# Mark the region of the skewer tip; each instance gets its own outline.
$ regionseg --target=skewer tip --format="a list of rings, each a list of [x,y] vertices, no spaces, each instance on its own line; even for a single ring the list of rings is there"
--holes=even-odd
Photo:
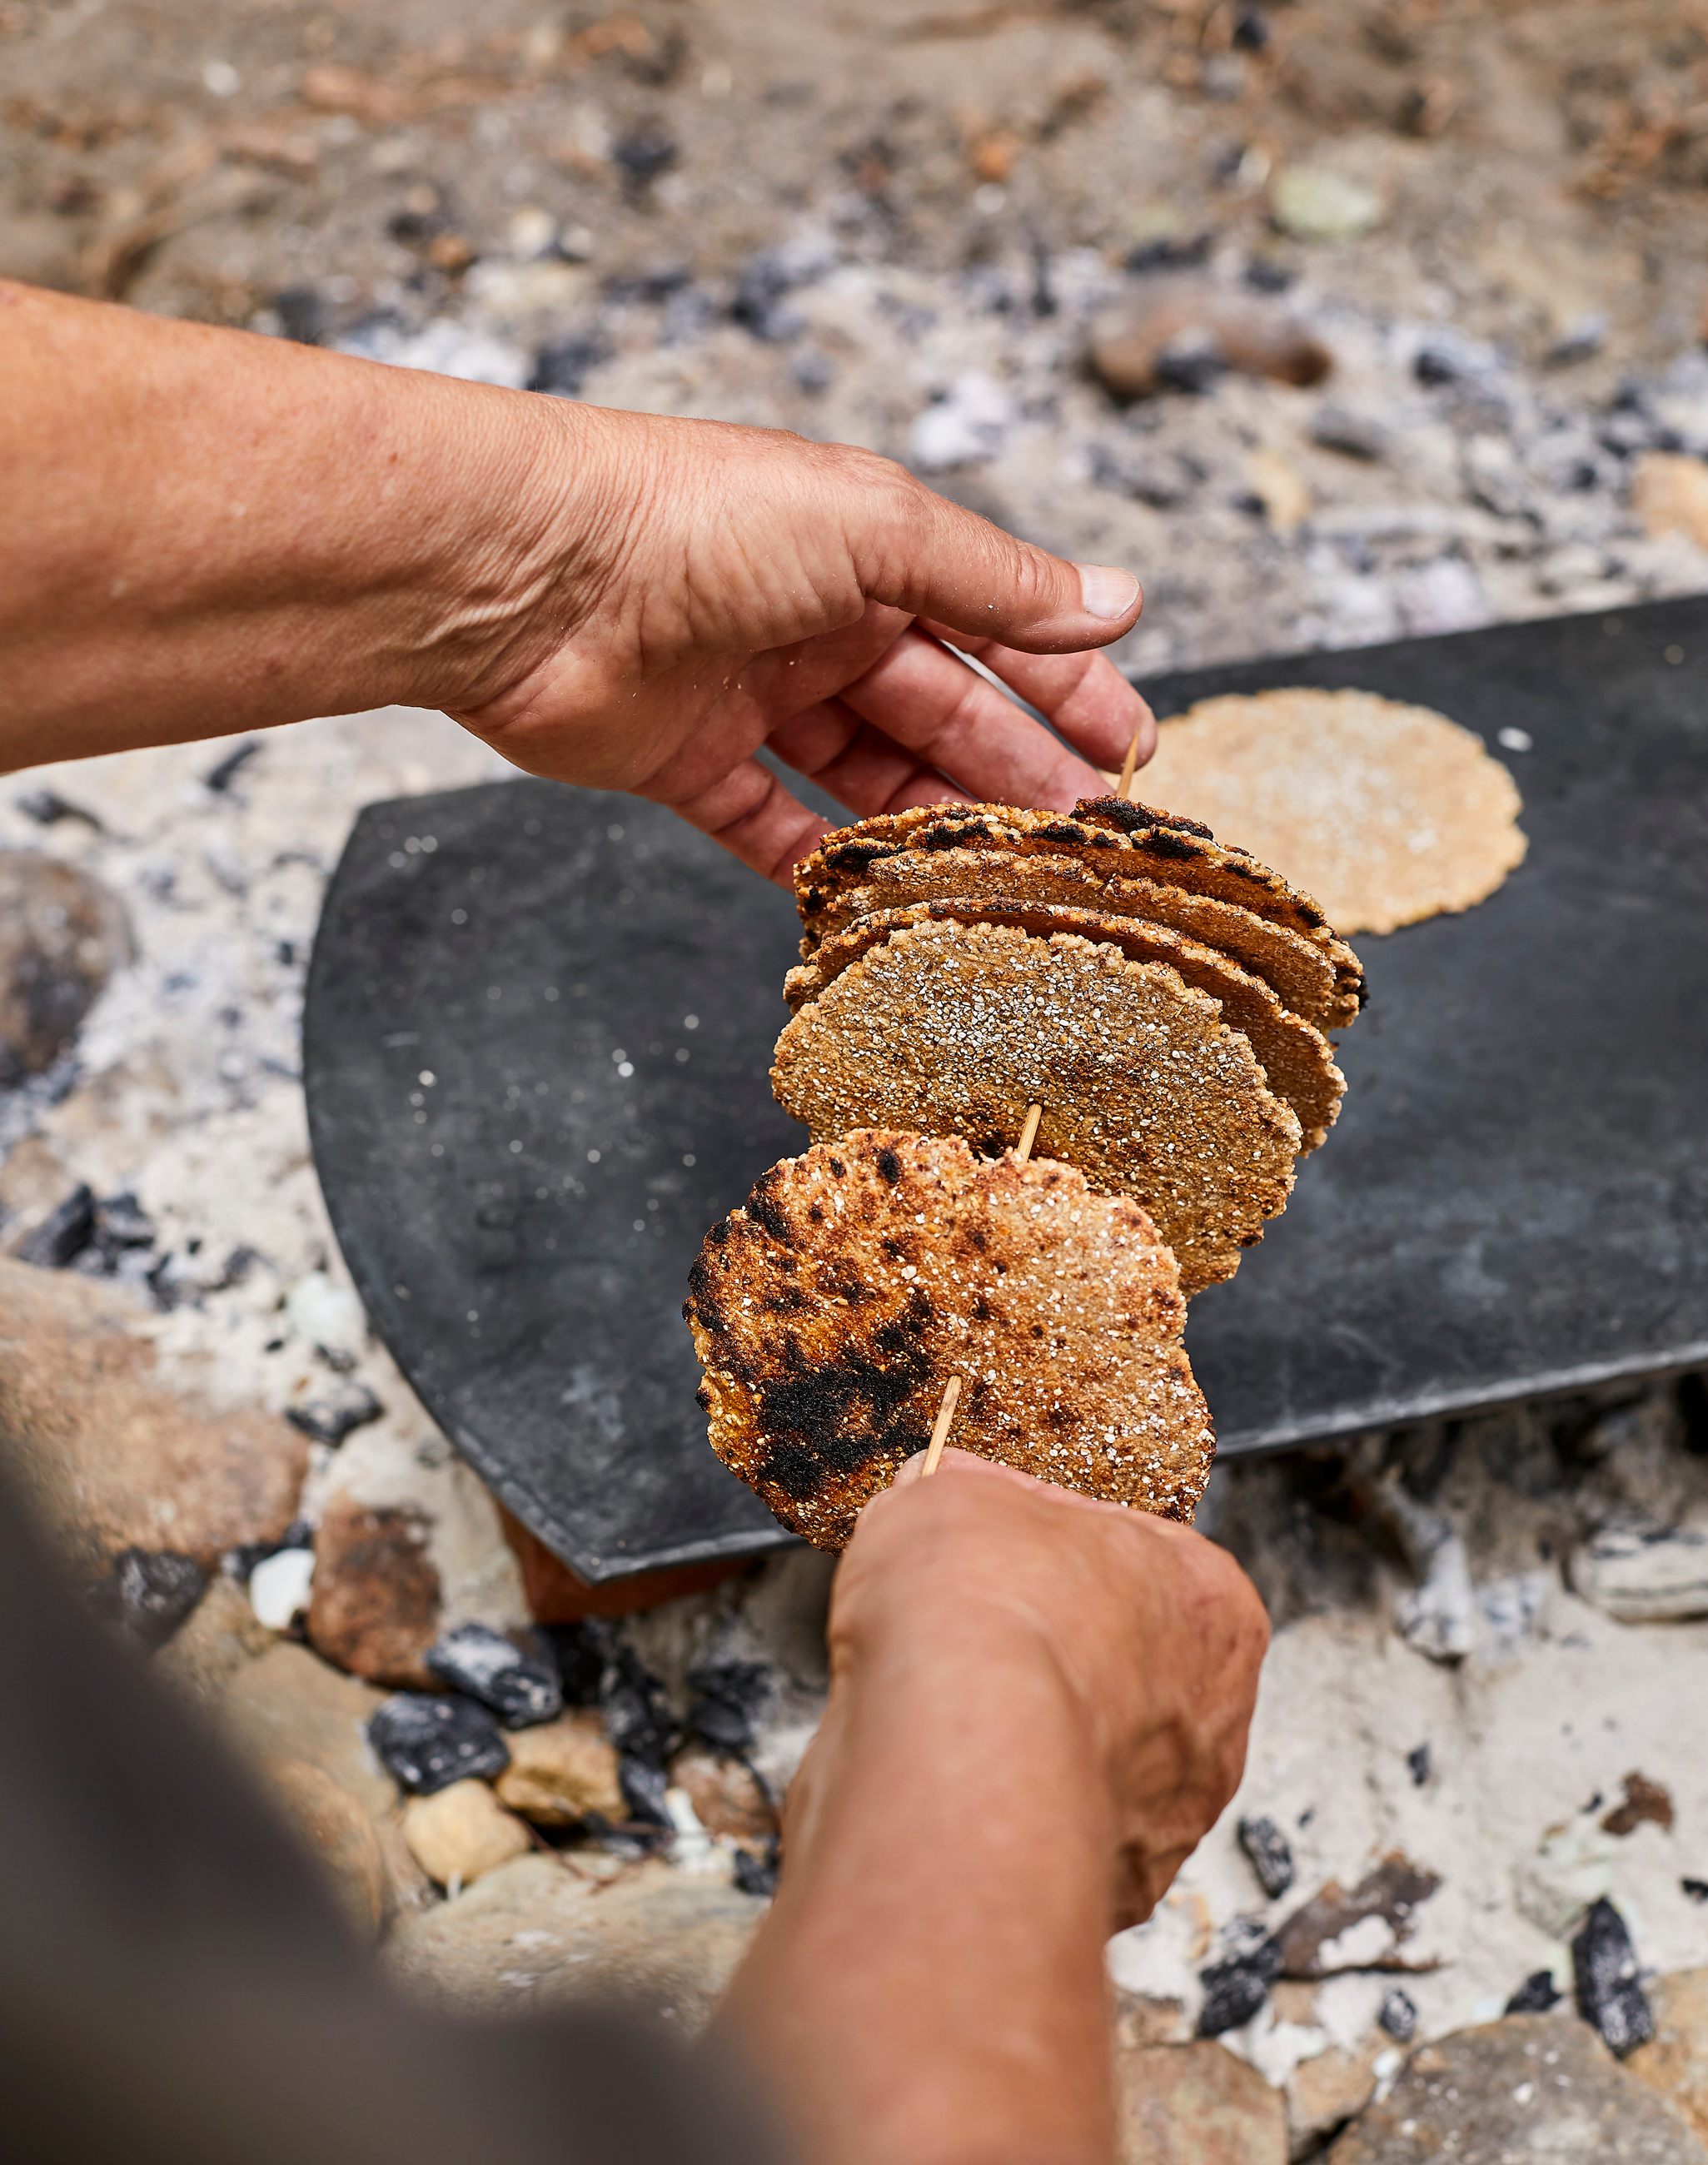
[[[941,1457],[960,1394],[962,1380],[958,1374],[949,1377],[935,1421],[920,1478],[928,1478],[936,1472]]]

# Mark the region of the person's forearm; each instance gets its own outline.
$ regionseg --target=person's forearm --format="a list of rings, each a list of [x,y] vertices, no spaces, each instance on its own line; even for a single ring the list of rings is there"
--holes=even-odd
[[[839,1676],[825,1727],[790,1799],[783,1886],[720,2017],[768,2083],[812,2165],[1105,2165],[1114,2156],[1107,1989],[1100,1953],[1110,1916],[1114,1832],[1089,1725],[1049,1661],[1000,1652],[945,1618],[936,1637],[966,1643],[894,1643]]]
[[[246,334],[162,320],[0,282],[0,484],[6,510],[0,529],[0,767],[397,703],[477,704],[533,657],[511,651],[519,597],[537,601],[540,577],[566,578],[563,536],[598,526],[597,492],[588,481],[603,425],[598,412],[380,366]]]

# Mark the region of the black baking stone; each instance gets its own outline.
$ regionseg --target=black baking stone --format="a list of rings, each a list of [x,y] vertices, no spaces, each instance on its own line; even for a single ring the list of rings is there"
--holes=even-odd
[[[585,1578],[761,1551],[787,1537],[709,1451],[681,1298],[704,1230],[804,1135],[772,1103],[766,1078],[797,930],[790,903],[667,814],[632,800],[520,781],[378,805],[361,814],[329,892],[308,983],[304,1065],[314,1157],[339,1241],[375,1325],[429,1410],[511,1509]],[[1700,600],[1178,675],[1146,687],[1164,714],[1208,694],[1287,683],[1358,686],[1437,707],[1482,735],[1520,782],[1529,857],[1478,909],[1357,943],[1370,977],[1371,1005],[1339,1050],[1349,1096],[1328,1146],[1304,1162],[1294,1201],[1234,1280],[1194,1302],[1188,1341],[1227,1453],[1246,1452],[1708,1361],[1708,601]],[[1533,748],[1503,748],[1497,732],[1517,728]]]

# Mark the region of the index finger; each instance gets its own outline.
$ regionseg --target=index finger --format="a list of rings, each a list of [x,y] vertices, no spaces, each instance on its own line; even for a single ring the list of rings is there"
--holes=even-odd
[[[1142,766],[1154,753],[1157,738],[1156,719],[1147,703],[1104,653],[1093,651],[1063,655],[1036,655],[1010,647],[993,638],[970,638],[944,624],[921,620],[920,628],[976,661],[1039,712],[1079,753],[1101,768],[1120,767],[1136,735],[1138,738],[1137,764]]]

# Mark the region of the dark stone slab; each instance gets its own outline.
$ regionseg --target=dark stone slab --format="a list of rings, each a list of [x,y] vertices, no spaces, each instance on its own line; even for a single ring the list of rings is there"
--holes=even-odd
[[[631,800],[521,782],[370,807],[359,819],[328,897],[309,982],[304,1063],[315,1158],[337,1234],[374,1324],[435,1416],[516,1514],[587,1578],[762,1551],[786,1537],[707,1450],[691,1346],[677,1311],[703,1232],[804,1135],[771,1100],[767,1074],[797,932],[789,903],[659,809]],[[1372,1003],[1341,1050],[1350,1097],[1329,1146],[1305,1162],[1294,1202],[1233,1281],[1194,1302],[1187,1340],[1231,1454],[1708,1361],[1708,600],[1692,601],[1180,675],[1147,687],[1164,713],[1210,693],[1289,682],[1362,686],[1436,706],[1482,734],[1520,781],[1530,857],[1478,910],[1360,942]],[[1499,730],[1527,731],[1531,751],[1503,750]]]

